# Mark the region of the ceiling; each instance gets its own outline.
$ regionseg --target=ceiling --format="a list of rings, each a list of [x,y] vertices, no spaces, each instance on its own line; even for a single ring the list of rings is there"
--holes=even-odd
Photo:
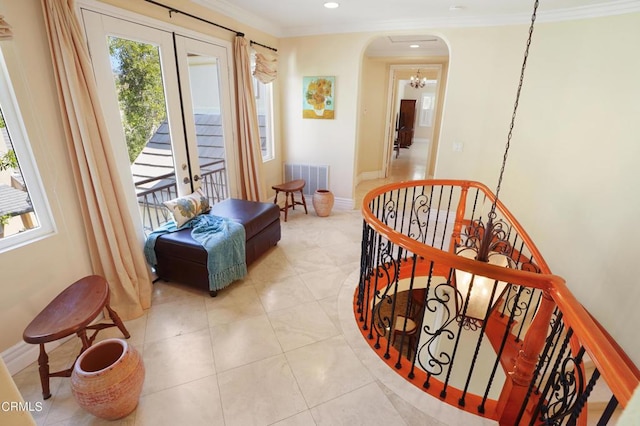
[[[348,32],[420,30],[430,27],[434,28],[497,25],[524,23],[530,21],[534,0],[335,0],[341,5],[335,9],[328,9],[322,6],[328,0],[192,0],[197,3],[277,37],[286,37]],[[541,0],[538,10],[538,22],[566,20],[610,15],[640,11],[640,0]]]
[[[447,44],[440,38],[436,36],[426,35],[391,35],[379,37],[372,41],[366,48],[365,55],[369,57],[418,57],[422,58],[432,56],[449,56],[449,52]]]

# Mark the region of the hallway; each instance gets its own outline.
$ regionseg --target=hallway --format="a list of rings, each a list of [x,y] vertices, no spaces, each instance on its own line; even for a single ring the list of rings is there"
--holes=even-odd
[[[409,148],[401,148],[397,159],[394,151],[392,154],[390,172],[387,178],[367,180],[359,183],[356,188],[355,197],[355,206],[356,210],[360,210],[363,198],[366,193],[372,189],[389,183],[402,181],[426,179],[428,155],[428,151],[430,148],[430,142],[425,140],[421,141],[414,141]]]

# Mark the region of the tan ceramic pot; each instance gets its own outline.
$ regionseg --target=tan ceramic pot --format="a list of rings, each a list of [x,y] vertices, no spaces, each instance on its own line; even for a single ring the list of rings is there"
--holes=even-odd
[[[79,405],[90,413],[98,417],[109,420],[121,419],[134,411],[137,405],[142,388],[145,373],[143,364],[140,354],[124,340],[115,338],[102,341],[91,347],[81,354],[74,367],[71,378],[72,393]]]
[[[330,215],[332,208],[334,204],[334,196],[329,190],[323,189],[317,189],[313,195],[312,202],[317,215],[320,217],[325,217]]]

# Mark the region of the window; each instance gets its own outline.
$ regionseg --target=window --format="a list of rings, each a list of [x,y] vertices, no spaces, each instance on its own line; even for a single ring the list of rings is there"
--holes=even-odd
[[[435,93],[423,93],[422,97],[419,126],[430,127],[433,125],[433,116],[435,105]]]
[[[25,244],[52,232],[53,226],[48,206],[43,195],[42,186],[28,142],[27,137],[2,53],[0,51],[0,252]]]
[[[261,82],[255,77],[253,77],[254,85],[254,89],[260,137],[263,162],[274,159],[274,143],[273,120],[272,109],[273,111],[272,96],[272,83],[265,84]],[[252,55],[252,71],[255,66],[255,55]]]

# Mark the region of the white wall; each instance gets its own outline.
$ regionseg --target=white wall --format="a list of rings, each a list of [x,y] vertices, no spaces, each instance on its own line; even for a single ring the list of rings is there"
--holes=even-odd
[[[637,162],[640,157],[640,130],[637,123],[640,116],[640,55],[636,54],[640,41],[640,13],[620,16],[558,23],[537,24],[524,88],[501,198],[525,227],[541,250],[554,272],[564,277],[572,291],[623,347],[636,364],[640,366],[640,340],[633,328],[640,320],[640,285],[632,267],[639,251],[636,245],[640,232],[635,224],[640,214],[640,198],[634,197],[640,174]],[[440,35],[450,46],[450,59],[436,172],[436,177],[479,180],[495,188],[512,111],[528,26],[503,27],[430,30],[415,33]],[[351,196],[349,178],[354,145],[354,125],[363,118],[353,106],[361,58],[355,58],[368,41],[360,35],[288,39],[281,59],[287,66],[283,127],[288,159],[299,162],[328,161],[334,166],[332,189],[340,196]],[[300,82],[302,75],[337,75],[336,122],[301,120]],[[452,144],[463,143],[463,152],[453,152]],[[367,164],[366,154],[359,153],[359,165]],[[381,150],[370,148],[371,155],[377,155]],[[336,183],[335,176],[346,181]],[[369,39],[383,34],[370,34]]]
[[[419,139],[432,139],[433,125],[435,121],[436,103],[437,102],[436,95],[436,83],[432,84],[428,84],[422,89],[420,89],[417,102],[416,123],[414,134],[414,138]],[[430,108],[425,110],[423,109],[424,103],[424,95],[430,95]],[[424,126],[422,118],[424,114],[425,123]]]
[[[285,39],[281,41],[280,62],[280,79],[283,96],[281,110],[284,119],[283,126],[284,162],[311,164],[328,164],[330,168],[330,187],[336,198],[336,202],[353,205],[353,184],[355,176],[355,147],[358,111],[358,88],[363,48],[365,36],[360,35],[334,35]],[[334,120],[302,119],[303,94],[302,76],[335,76],[335,116]]]
[[[528,231],[555,273],[564,277],[576,296],[626,350],[636,364],[640,366],[640,341],[632,328],[640,319],[636,304],[640,297],[638,279],[632,268],[638,252],[635,242],[640,238],[640,230],[634,225],[640,214],[640,203],[635,186],[640,180],[640,171],[636,164],[640,154],[638,119],[640,115],[640,56],[635,53],[640,42],[640,14],[561,23],[537,25],[501,197]],[[499,40],[490,30],[452,32],[449,38],[452,48],[449,82],[437,176],[480,179],[495,188],[501,152],[505,143],[524,44],[525,27],[504,28]],[[464,153],[451,152],[451,144],[456,141],[464,143]],[[478,88],[478,81],[486,81],[486,86]],[[463,65],[474,62],[471,70]]]

